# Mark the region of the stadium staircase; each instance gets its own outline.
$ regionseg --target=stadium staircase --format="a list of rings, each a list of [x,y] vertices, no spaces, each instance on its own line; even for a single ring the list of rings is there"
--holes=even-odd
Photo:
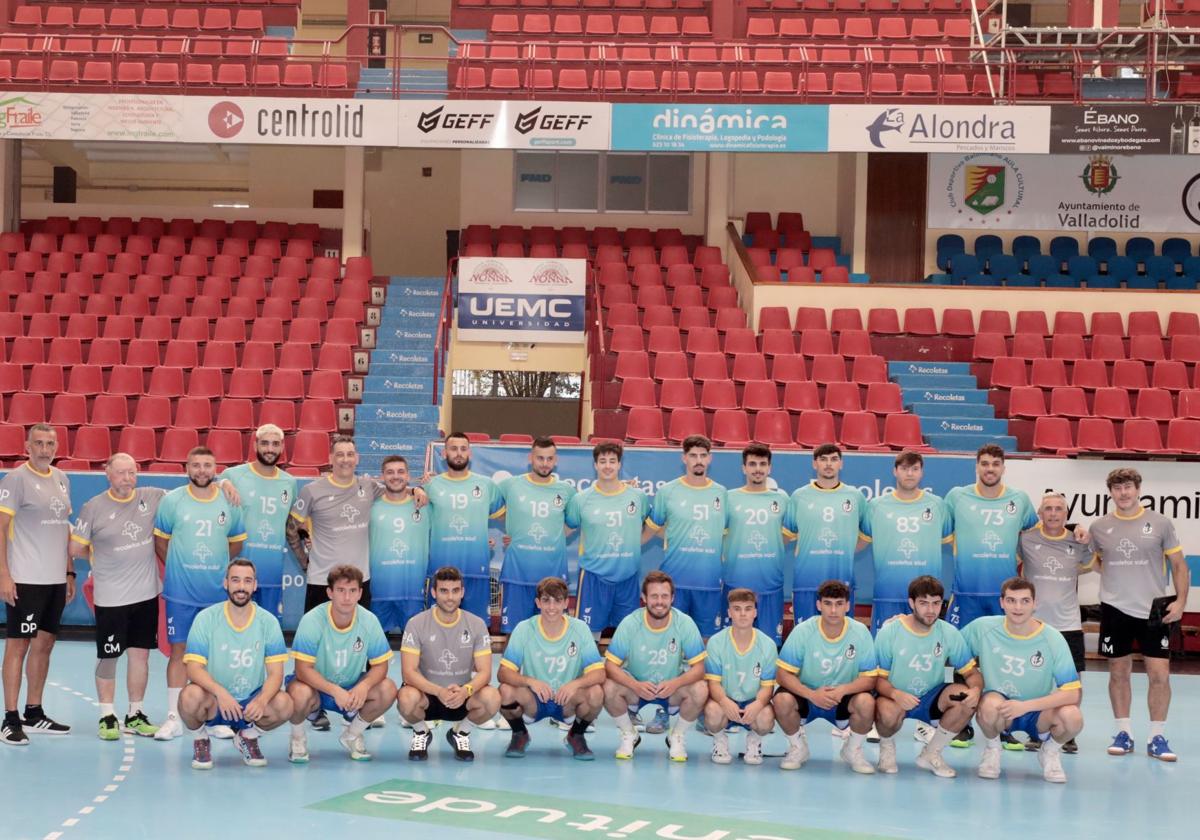
[[[433,400],[434,344],[444,277],[392,277],[377,336],[377,346],[372,353],[370,371],[364,382],[362,402],[357,406],[355,428],[356,441],[361,460],[360,471],[378,474],[385,455],[398,454],[405,456],[416,471],[423,458],[427,442],[438,437],[439,408]]]
[[[889,379],[901,385],[903,404],[919,417],[922,431],[931,446],[940,451],[973,451],[984,444],[996,442],[1009,452],[1017,450],[1017,439],[1009,434],[1007,420],[995,418],[995,408],[988,402],[988,389],[981,389],[967,362],[925,361],[890,361],[888,367]]]

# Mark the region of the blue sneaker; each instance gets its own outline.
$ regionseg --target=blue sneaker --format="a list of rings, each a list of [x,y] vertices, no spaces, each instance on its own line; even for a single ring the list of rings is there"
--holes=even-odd
[[[1175,762],[1177,758],[1176,754],[1172,751],[1165,737],[1160,735],[1155,735],[1147,745],[1147,754],[1151,757],[1166,762]]]
[[[1107,749],[1108,754],[1116,756],[1131,754],[1134,750],[1134,743],[1129,733],[1122,730],[1114,738],[1112,743]]]
[[[654,716],[650,723],[646,724],[645,731],[649,734],[660,734],[664,732],[668,729],[670,722],[669,716],[667,710],[661,706],[656,706]]]

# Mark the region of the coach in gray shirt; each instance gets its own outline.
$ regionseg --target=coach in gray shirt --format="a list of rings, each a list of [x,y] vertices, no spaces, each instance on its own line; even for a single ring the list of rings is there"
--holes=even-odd
[[[1101,605],[1100,652],[1110,659],[1109,695],[1118,731],[1108,749],[1110,755],[1126,755],[1135,749],[1130,727],[1132,650],[1135,641],[1143,657],[1149,682],[1148,701],[1151,722],[1147,750],[1151,757],[1170,762],[1177,760],[1166,740],[1164,732],[1170,701],[1169,672],[1169,626],[1181,619],[1188,596],[1189,574],[1184,554],[1172,521],[1160,513],[1144,508],[1140,500],[1141,474],[1134,469],[1116,469],[1109,473],[1106,482],[1115,510],[1093,523],[1090,529],[1091,544],[1101,564]],[[1151,620],[1152,603],[1167,594],[1169,562],[1176,595],[1173,603],[1158,620]]]

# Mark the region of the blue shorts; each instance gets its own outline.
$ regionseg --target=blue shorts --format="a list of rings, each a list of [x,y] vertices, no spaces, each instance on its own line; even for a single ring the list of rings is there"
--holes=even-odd
[[[349,721],[356,717],[358,713],[347,713],[339,707],[331,695],[318,691],[319,703],[319,710],[309,714],[308,719],[315,720],[321,712],[340,714],[345,720]],[[284,690],[296,679],[296,674],[290,674],[285,677],[284,684]]]
[[[536,703],[536,711],[532,718],[525,714],[525,722],[532,723],[548,718],[565,722],[569,722],[573,721],[574,716],[566,716],[561,705],[553,701],[544,702],[535,697]]]
[[[696,624],[702,637],[706,639],[721,629],[726,610],[722,609],[724,593],[720,590],[708,590],[677,588],[675,593],[674,607],[691,617]],[[761,595],[760,600],[760,616],[761,614]]]
[[[777,646],[782,643],[783,599],[783,590],[767,593],[757,593],[757,613],[755,621],[755,627],[774,640]],[[728,594],[732,587],[725,585],[721,594],[721,604],[728,604]],[[727,627],[732,624],[726,611],[721,622],[723,626]]]
[[[1000,604],[1000,597],[999,593],[992,595],[983,595],[961,594],[955,593],[951,597],[946,616],[946,621],[960,630],[977,618],[987,616],[997,616],[1003,614]]]
[[[409,619],[425,609],[425,602],[421,599],[372,599],[370,611],[378,618],[382,628],[385,633],[395,630],[403,631]]]
[[[904,615],[910,611],[907,599],[901,600],[883,600],[877,599],[873,601],[871,630],[873,636],[877,634],[879,630],[888,619],[898,615]]]
[[[223,716],[218,706],[216,714],[214,717],[206,721],[206,726],[227,726],[237,733],[251,725],[251,724],[243,719],[236,720],[227,718]],[[237,699],[238,704],[244,708],[245,705],[259,695],[261,691],[261,687],[253,691],[243,699]]]
[[[940,695],[954,684],[944,684],[933,687],[922,695],[917,706],[906,712],[905,719],[912,719],[924,722],[928,724],[933,724],[941,718],[942,713],[938,705]]]
[[[171,644],[186,644],[191,627],[199,612],[206,607],[192,605],[165,599],[167,630],[167,641]]]
[[[282,615],[282,586],[263,586],[259,584],[253,595],[253,600],[260,608],[278,618]]]
[[[741,730],[750,731],[751,727],[745,723],[732,721],[727,721],[725,728],[726,731],[741,729]],[[755,701],[751,700],[745,701],[734,701],[740,710],[743,710]]]
[[[482,619],[486,625],[490,626],[491,581],[486,577],[469,577],[464,575],[464,597],[461,605],[462,609]]]
[[[508,582],[501,582],[501,633],[511,633],[520,622],[539,613],[535,603],[537,584],[527,584]]]
[[[606,581],[581,569],[579,573],[575,616],[585,622],[593,633],[599,633],[609,626],[616,627],[623,618],[637,610],[641,604],[640,579],[636,574],[624,580],[616,582]],[[676,607],[680,606],[676,593]]]
[[[819,614],[816,605],[818,589],[814,588],[795,588],[792,594],[792,606],[795,625],[800,623]],[[850,589],[850,606],[847,614],[852,617],[854,613],[854,587],[848,581],[843,581]]]
[[[1038,722],[1041,712],[1036,711],[1032,711],[1013,719],[1010,725],[1005,731],[1010,732],[1025,732],[1031,739],[1040,740],[1040,733],[1038,729]],[[987,693],[996,693],[1008,699],[1006,695],[1001,692],[984,692]]]

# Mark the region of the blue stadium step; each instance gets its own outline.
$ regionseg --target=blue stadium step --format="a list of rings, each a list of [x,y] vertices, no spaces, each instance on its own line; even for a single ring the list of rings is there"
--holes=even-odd
[[[403,349],[376,350],[372,355],[372,372],[375,372],[375,364],[415,364],[432,365],[434,361],[433,347],[412,347]]]
[[[358,451],[365,456],[370,455],[384,456],[390,454],[400,454],[409,457],[416,455],[423,455],[428,439],[424,437],[418,438],[413,438],[389,436],[375,436],[355,434]]]
[[[953,405],[966,405],[987,403],[987,392],[977,388],[965,389],[929,388],[914,387],[902,389],[902,399],[905,404],[922,403],[943,403]]]
[[[995,409],[991,404],[978,402],[966,403],[915,402],[906,404],[911,411],[921,417],[938,418],[956,418],[995,419]]]
[[[925,374],[917,374],[889,372],[889,378],[900,385],[903,390],[918,389],[936,383],[939,389],[951,391],[958,390],[964,391],[977,388],[978,384],[974,376],[970,375],[952,375],[932,376]]]
[[[435,338],[436,330],[436,325],[407,324],[382,325],[377,331],[377,353],[381,350],[402,350],[413,346],[432,347]]]
[[[920,416],[920,422],[923,433],[927,435],[940,434],[970,434],[988,437],[1004,436],[1008,434],[1008,421],[994,418],[954,417],[932,417]]]
[[[961,362],[890,361],[887,366],[889,375],[909,374],[941,377],[970,375],[970,363]],[[944,387],[939,380],[938,382],[931,381],[926,383],[930,386]],[[971,387],[977,387],[977,383],[973,383]]]
[[[980,447],[989,443],[995,443],[999,445],[1007,452],[1018,452],[1016,438],[1007,435],[995,436],[979,434],[959,433],[933,433],[925,435],[930,445],[943,452],[957,451],[974,453]]]
[[[409,302],[401,301],[401,303],[408,303],[408,305],[386,306],[381,314],[381,323],[385,325],[397,325],[418,323],[425,324],[435,324],[440,314],[440,308],[435,301],[426,302],[422,301],[415,301]]]
[[[379,376],[391,379],[418,379],[427,378],[432,379],[433,371],[433,365],[429,363],[419,364],[391,364],[387,363],[377,364],[372,360],[370,371],[371,376]]]
[[[374,401],[360,403],[356,408],[356,416],[360,422],[381,422],[418,423],[437,425],[439,418],[439,406],[433,405],[430,396],[430,402],[424,405],[399,405]]]
[[[397,437],[426,439],[432,432],[436,431],[436,423],[422,422],[402,422],[391,420],[380,422],[356,419],[355,428],[356,437],[360,439],[368,439]]]

